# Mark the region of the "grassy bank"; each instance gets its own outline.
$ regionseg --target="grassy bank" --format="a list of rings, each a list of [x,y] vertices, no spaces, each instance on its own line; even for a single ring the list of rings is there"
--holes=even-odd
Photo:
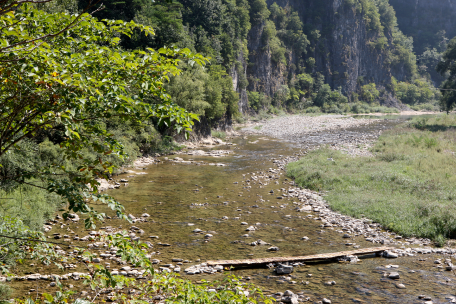
[[[387,228],[406,236],[413,236],[430,238],[441,244],[448,238],[456,238],[456,155],[456,115],[442,115],[431,118],[418,118],[384,133],[372,147],[373,157],[354,157],[326,148],[313,151],[297,162],[290,163],[287,168],[288,175],[294,178],[300,186],[315,190],[329,190],[327,200],[333,209],[347,215],[358,217],[365,216],[379,222]]]

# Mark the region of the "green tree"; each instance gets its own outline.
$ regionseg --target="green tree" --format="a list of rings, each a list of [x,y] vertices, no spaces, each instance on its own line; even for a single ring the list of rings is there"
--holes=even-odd
[[[436,69],[442,76],[447,75],[448,77],[446,81],[442,84],[441,88],[442,96],[440,101],[441,109],[447,112],[453,110],[456,104],[456,37],[449,41],[446,51],[443,54],[443,60],[437,65]]]
[[[87,13],[74,16],[67,13],[46,13],[29,4],[19,5],[9,0],[9,6],[2,2],[0,13],[0,23],[4,25],[0,30],[0,80],[0,159],[15,149],[19,149],[23,139],[36,137],[40,132],[61,129],[63,136],[60,146],[63,157],[79,165],[76,172],[54,163],[47,167],[31,171],[21,171],[20,175],[2,176],[2,181],[11,180],[19,184],[28,184],[46,189],[61,196],[68,204],[68,211],[82,212],[89,215],[85,225],[92,226],[94,218],[103,218],[89,205],[95,201],[105,202],[122,216],[122,206],[110,197],[97,193],[97,177],[103,177],[112,172],[114,165],[108,158],[110,154],[125,157],[124,148],[107,130],[102,120],[117,117],[125,121],[141,121],[154,116],[166,124],[175,125],[178,130],[190,130],[196,115],[189,113],[171,102],[163,87],[170,74],[178,75],[181,71],[176,67],[182,57],[202,65],[206,61],[201,55],[194,55],[187,49],[180,50],[164,49],[127,52],[121,49],[119,35],[131,36],[137,29],[149,35],[153,34],[152,28],[129,22],[105,20],[101,23]],[[98,155],[94,158],[88,157],[82,152],[89,147]],[[45,181],[44,185],[31,182],[32,178]],[[67,178],[56,178],[55,172],[59,172]],[[89,191],[88,183],[93,191]]]
[[[374,83],[370,83],[361,87],[361,97],[365,102],[372,103],[379,97],[380,93],[377,89],[376,84]]]
[[[395,93],[398,99],[402,102],[406,104],[412,105],[433,102],[437,99],[438,95],[438,91],[425,79],[415,79],[412,83],[400,82],[395,85]]]
[[[224,7],[221,0],[179,0],[184,7],[182,16],[184,24],[191,24],[196,27],[200,26],[210,35],[219,35],[221,32],[221,23],[223,15],[223,9]]]
[[[291,97],[290,94],[290,90],[288,86],[286,85],[282,85],[275,93],[273,99],[272,98],[273,106],[274,106],[278,108],[282,108],[286,101]]]
[[[270,12],[268,9],[267,4],[265,0],[249,0],[250,8],[250,19],[253,24],[258,24],[263,22],[270,16]]]
[[[332,108],[330,107],[336,107],[340,104],[344,104],[348,102],[348,99],[341,93],[340,89],[332,91],[329,85],[327,84],[323,84],[321,88],[315,96],[314,99],[314,103],[315,105],[320,107],[326,112]]]
[[[141,5],[140,10],[136,11],[133,19],[125,20],[126,21],[134,20],[137,23],[154,27],[155,35],[146,36],[136,31],[128,47],[132,49],[139,47],[143,48],[147,47],[158,48],[165,46],[177,45],[181,46],[183,41],[187,47],[191,47],[193,44],[188,37],[187,33],[184,28],[181,16],[182,4],[174,1],[147,1]]]
[[[233,89],[232,80],[226,72],[224,67],[219,65],[211,65],[209,69],[204,69],[199,66],[192,67],[187,65],[182,65],[183,73],[172,78],[166,88],[172,99],[180,106],[191,112],[206,116],[210,121],[221,118],[226,112],[229,115],[236,115],[238,111],[237,107],[238,95]]]
[[[248,99],[249,107],[251,108],[258,113],[259,112],[268,110],[271,104],[271,100],[268,96],[263,93],[256,92],[252,91],[250,91],[246,94],[248,94]]]
[[[312,92],[313,87],[314,83],[314,80],[310,74],[302,73],[304,74],[301,74],[297,75],[298,84],[299,84],[300,93],[305,96],[310,96],[310,95]]]
[[[171,77],[169,84],[166,85],[166,89],[175,103],[193,113],[200,115],[204,115],[206,109],[210,108],[211,106],[206,100],[205,87],[208,77],[204,70],[198,67],[192,67],[184,64],[180,67],[183,69],[183,73],[174,77]]]
[[[380,15],[380,19],[381,23],[385,28],[385,30],[392,31],[397,25],[397,21],[396,14],[394,8],[390,5],[388,0],[376,0],[376,4]]]

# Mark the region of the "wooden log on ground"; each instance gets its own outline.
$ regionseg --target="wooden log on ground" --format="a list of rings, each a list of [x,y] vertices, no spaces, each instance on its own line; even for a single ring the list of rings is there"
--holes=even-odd
[[[377,253],[382,252],[389,250],[394,249],[393,247],[373,247],[371,248],[366,248],[349,251],[345,251],[332,253],[328,253],[312,255],[305,256],[285,257],[278,257],[264,258],[254,259],[232,260],[212,260],[206,262],[208,266],[213,266],[217,265],[226,266],[244,266],[266,264],[270,263],[287,262],[296,262],[324,260],[330,260],[350,255],[354,255],[357,256],[361,255]]]

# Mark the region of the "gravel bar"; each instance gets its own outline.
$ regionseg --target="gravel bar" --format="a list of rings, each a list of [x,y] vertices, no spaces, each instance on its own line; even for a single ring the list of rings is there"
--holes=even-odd
[[[377,119],[369,119],[355,118],[342,115],[326,115],[311,117],[312,116],[296,115],[292,115],[288,116],[283,116],[256,123],[256,124],[243,129],[243,131],[266,135],[282,139],[295,139],[307,134],[323,131],[342,129],[357,127],[377,122]]]

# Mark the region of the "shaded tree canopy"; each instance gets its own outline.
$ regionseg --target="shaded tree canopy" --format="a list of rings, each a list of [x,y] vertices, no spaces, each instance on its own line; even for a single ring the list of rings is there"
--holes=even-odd
[[[112,172],[114,165],[106,158],[113,153],[121,158],[125,156],[123,145],[108,132],[103,119],[117,118],[123,121],[140,122],[154,116],[166,124],[188,132],[197,116],[173,104],[163,88],[170,75],[178,75],[180,71],[177,66],[181,59],[190,60],[194,63],[205,64],[203,56],[193,54],[187,49],[176,50],[167,48],[126,51],[120,47],[120,35],[131,36],[136,31],[141,31],[148,35],[153,35],[153,29],[133,22],[106,20],[99,22],[89,14],[47,13],[37,9],[35,5],[26,3],[21,5],[10,1],[0,7],[0,63],[0,158],[21,148],[21,144],[24,140],[38,136],[42,131],[60,130],[62,134],[60,146],[65,159],[74,161],[78,166],[76,172],[67,170],[62,164],[52,163],[46,167],[15,171],[11,174],[2,175],[0,182],[14,181],[19,184],[27,184],[46,189],[59,195],[68,203],[69,211],[86,213],[95,218],[102,218],[87,202],[102,201],[122,215],[122,207],[112,198],[97,193],[98,183],[96,179]],[[98,157],[86,157],[85,148],[93,151]],[[46,181],[38,186],[32,179]],[[87,225],[93,225],[89,217]]]
[[[442,109],[448,112],[454,109],[456,102],[456,37],[451,39],[448,45],[447,50],[443,53],[442,60],[438,63],[437,67],[437,71],[442,75],[448,76],[447,80],[443,83],[441,87],[442,91],[441,105]]]

